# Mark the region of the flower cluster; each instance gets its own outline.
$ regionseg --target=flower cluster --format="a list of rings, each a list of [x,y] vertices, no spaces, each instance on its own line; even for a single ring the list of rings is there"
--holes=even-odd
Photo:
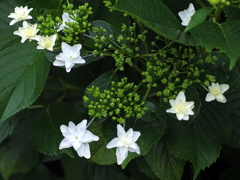
[[[24,20],[31,19],[33,18],[29,15],[30,11],[34,8],[28,9],[28,6],[23,7],[21,6],[15,8],[15,13],[11,13],[8,17],[14,19],[10,22],[10,26],[20,21],[23,21],[23,27],[19,27],[17,31],[14,31],[14,34],[19,36],[23,39],[21,39],[21,43],[23,43],[28,39],[29,41],[36,40],[38,43],[37,49],[46,49],[53,52],[53,48],[57,39],[57,34],[54,34],[50,36],[46,35],[47,36],[36,35],[39,31],[39,29],[37,29],[37,23],[33,24],[33,25]],[[66,70],[66,72],[70,72],[72,67],[76,64],[81,64],[85,63],[85,61],[80,55],[80,51],[82,47],[82,45],[81,44],[77,44],[73,46],[71,46],[64,42],[63,41],[61,45],[62,51],[59,55],[57,55],[55,60],[53,63],[54,66],[65,66]],[[58,30],[56,31],[58,32],[63,30],[68,27],[67,23],[72,22],[76,22],[76,21],[70,18],[68,13],[64,12],[63,11],[62,19],[63,17],[63,21]]]
[[[192,109],[194,108],[194,101],[187,102],[186,99],[184,92],[180,91],[182,92],[179,92],[175,100],[172,99],[168,101],[172,107],[171,108],[166,110],[167,113],[171,113],[176,114],[177,119],[181,121],[182,120],[189,120],[189,115],[194,115],[194,113]],[[217,101],[222,103],[226,103],[227,101],[224,95],[222,94],[225,92],[229,89],[229,85],[227,84],[223,84],[219,85],[219,83],[212,83],[211,86],[208,86],[208,93],[206,96],[205,100],[208,102],[212,101],[216,99]]]
[[[91,155],[89,143],[93,141],[98,141],[99,137],[90,132],[87,128],[90,125],[91,121],[87,126],[87,120],[83,120],[83,121],[76,125],[72,122],[70,121],[68,125],[69,126],[63,125],[60,126],[60,129],[64,138],[61,142],[59,146],[59,149],[61,149],[73,147],[80,157],[84,157],[88,159],[92,156]],[[139,131],[133,131],[131,127],[126,133],[124,129],[119,123],[117,126],[117,133],[118,137],[117,137],[112,140],[107,144],[107,148],[112,148],[116,147],[117,149],[116,148],[117,163],[120,165],[126,159],[128,155],[128,151],[133,152],[137,152],[135,153],[140,154],[140,149],[136,142],[141,134],[140,133]]]

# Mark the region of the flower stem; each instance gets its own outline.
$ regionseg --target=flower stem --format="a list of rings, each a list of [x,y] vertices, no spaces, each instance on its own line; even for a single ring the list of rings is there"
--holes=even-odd
[[[45,108],[47,106],[41,105],[33,105],[26,108],[30,109],[34,109],[41,108]]]
[[[96,118],[92,118],[88,124],[87,123],[86,130],[94,120]]]

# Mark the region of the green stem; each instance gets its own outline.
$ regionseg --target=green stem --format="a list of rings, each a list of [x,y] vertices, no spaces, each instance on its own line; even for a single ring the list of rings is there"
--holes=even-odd
[[[201,82],[202,87],[207,91],[209,92],[209,91]]]
[[[47,106],[41,105],[33,105],[26,108],[30,109],[34,109],[41,108],[45,108]]]
[[[142,86],[143,82],[142,80],[137,86],[136,90],[135,88],[133,92],[134,93]]]
[[[132,67],[136,70],[141,74],[142,72],[143,71],[134,64],[132,64]]]
[[[223,9],[223,8],[219,6],[219,8],[218,6],[214,14],[213,18],[213,22],[217,23],[218,22]]]
[[[149,85],[149,86],[143,98],[143,102],[144,102],[149,94],[153,84],[153,83],[152,81]]]

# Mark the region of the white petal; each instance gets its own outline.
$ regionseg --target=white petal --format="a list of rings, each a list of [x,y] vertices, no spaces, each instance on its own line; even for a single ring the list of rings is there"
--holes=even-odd
[[[72,145],[71,141],[70,143],[68,139],[64,138],[61,142],[59,146],[59,150],[60,149],[68,148],[72,146]]]
[[[69,128],[69,132],[73,133],[74,132],[76,128],[75,124],[71,121],[69,121],[68,128]]]
[[[124,134],[125,136],[125,131],[123,127],[119,124],[117,126],[117,134],[119,138],[119,135],[122,136]],[[121,134],[119,134],[119,133],[120,133]]]
[[[71,47],[72,56],[76,58],[76,57],[80,56],[80,50],[82,47],[82,45],[81,44],[77,44]]]
[[[88,143],[84,143],[76,150],[77,152],[80,157],[84,157],[88,159],[91,157],[90,148]]]
[[[62,41],[61,46],[63,53],[68,52],[70,51],[71,53],[71,46],[64,42],[63,43]]]
[[[65,64],[65,62],[59,60],[55,60],[53,63],[54,66],[64,66]]]
[[[176,98],[176,102],[177,101],[183,100],[181,101],[184,102],[186,101],[186,98],[184,92],[180,91]]]
[[[131,152],[137,152],[135,153],[140,154],[140,149],[138,145],[136,144],[138,143],[133,143],[129,145],[128,150]]]
[[[178,120],[182,120],[184,118],[185,114],[181,113],[176,113],[177,118]]]
[[[79,56],[78,57],[74,59],[74,62],[77,64],[84,64],[86,61]]]
[[[176,113],[176,111],[172,108],[168,109],[165,111],[168,113]]]
[[[126,158],[128,154],[128,148],[124,146],[125,147],[119,147],[116,149],[117,163],[118,165],[122,164],[122,163]]]
[[[71,66],[68,68],[66,68],[66,72],[70,72],[72,67],[74,66],[74,62],[72,65],[73,66]]]
[[[109,149],[112,148],[118,147],[122,147],[123,145],[123,143],[118,139],[120,138],[115,137],[117,138],[112,139],[107,145],[106,147]]]
[[[72,67],[74,64],[72,61],[68,60],[66,60],[65,63],[65,67],[68,68]]]
[[[222,94],[228,90],[229,89],[229,85],[227,84],[221,84],[219,87]]]
[[[224,95],[220,94],[216,96],[216,100],[222,103],[226,103],[227,101]]]
[[[68,132],[68,127],[65,125],[61,125],[60,128],[61,132],[64,133],[68,133],[69,131]]]
[[[195,11],[195,9],[192,3],[190,3],[188,9],[188,11]]]
[[[131,138],[133,138],[132,142],[136,142],[139,137],[140,137],[141,133],[138,131],[134,131],[133,133],[133,137]]]
[[[95,135],[88,130],[86,130],[82,138],[82,142],[84,143],[88,143],[94,141],[98,141],[99,139],[99,137]]]
[[[187,121],[189,120],[189,115],[185,114],[183,118],[181,119]]]
[[[211,102],[209,101],[215,100],[215,96],[213,94],[209,93],[208,93],[205,99],[207,102]]]
[[[72,145],[75,150],[76,150],[83,144],[79,141],[75,141],[71,143],[73,144]]]

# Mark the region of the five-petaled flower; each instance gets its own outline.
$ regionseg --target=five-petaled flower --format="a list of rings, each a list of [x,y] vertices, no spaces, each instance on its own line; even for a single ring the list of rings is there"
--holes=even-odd
[[[20,7],[16,7],[15,9],[15,13],[12,13],[7,17],[12,18],[14,19],[10,22],[10,26],[16,23],[17,22],[28,19],[32,19],[32,16],[29,15],[30,12],[33,8],[28,9],[28,6],[22,7],[21,5]]]
[[[214,83],[212,82],[211,86],[208,87],[209,91],[209,92],[206,97],[205,100],[208,102],[212,101],[216,99],[218,101],[222,103],[226,103],[227,101],[224,95],[222,94],[229,89],[229,85],[227,84],[223,84],[219,85],[219,83]]]
[[[178,14],[180,17],[182,21],[181,25],[182,24],[184,26],[188,26],[189,22],[190,22],[191,18],[194,14],[195,13],[195,9],[192,3],[190,3],[188,9],[184,10],[185,11],[180,11]]]
[[[93,141],[98,141],[99,139],[99,137],[91,133],[90,131],[86,130],[87,120],[83,120],[82,122],[77,125],[70,121],[68,126],[64,125],[62,125],[61,124],[60,129],[62,133],[65,138],[61,141],[59,148],[60,149],[62,149],[72,147],[75,149],[80,157],[84,157],[88,159],[91,157],[89,143]]]
[[[44,37],[43,36],[39,36],[38,44],[37,49],[46,49],[50,51],[53,51],[53,47],[55,44],[55,40],[56,42],[57,35],[53,34],[55,35],[53,35],[49,37],[48,35]]]
[[[26,42],[24,41],[28,39],[29,39],[29,41],[33,40],[37,40],[38,42],[39,38],[37,34],[37,32],[40,30],[38,29],[37,28],[37,24],[32,25],[28,23],[25,21],[23,21],[23,27],[19,27],[17,31],[14,31],[14,34],[22,37],[21,42],[22,43]]]
[[[82,47],[82,45],[81,44],[77,44],[73,46],[71,46],[64,42],[63,41],[61,45],[62,49],[62,54],[61,52],[58,56],[57,54],[55,61],[53,63],[54,66],[65,66],[67,72],[70,72],[72,67],[76,64],[81,64],[85,63],[85,61],[80,55],[80,50]]]
[[[76,22],[76,21],[70,18],[68,13],[64,12],[63,11],[62,17],[62,21],[63,21],[58,30],[56,31],[58,32],[62,30],[66,27],[69,27],[66,25],[66,21],[68,24],[70,22],[74,22],[72,23]]]
[[[136,142],[140,135],[141,135],[139,131],[133,131],[133,130],[131,127],[126,133],[123,127],[119,124],[117,126],[117,135],[119,136],[113,139],[107,144],[107,147],[108,149],[117,147],[116,148],[117,164],[120,165],[126,159],[128,155],[128,151],[133,152],[137,152],[135,153],[140,154],[140,149]]]
[[[186,99],[184,92],[180,91],[175,100],[172,99],[169,101],[172,107],[171,108],[166,110],[166,112],[171,113],[176,113],[177,119],[180,120],[189,120],[189,115],[193,115],[195,113],[191,110],[194,108],[194,103],[193,101],[187,102]]]

